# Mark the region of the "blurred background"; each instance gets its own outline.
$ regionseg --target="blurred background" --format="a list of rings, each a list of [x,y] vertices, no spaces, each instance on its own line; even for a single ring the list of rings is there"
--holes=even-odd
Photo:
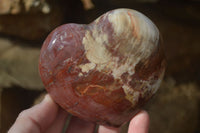
[[[44,87],[40,79],[38,69],[38,62],[40,49],[45,38],[54,28],[62,24],[69,23],[89,23],[102,14],[109,10],[117,8],[131,8],[139,11],[147,16],[157,25],[160,30],[164,44],[164,49],[166,56],[168,65],[164,79],[158,92],[148,104],[145,108],[149,112],[151,121],[150,126],[150,133],[200,133],[200,0],[0,0],[0,132],[5,133],[15,120],[19,113],[23,110],[28,108],[33,105],[36,100],[45,92]],[[121,131],[125,133],[127,131]]]

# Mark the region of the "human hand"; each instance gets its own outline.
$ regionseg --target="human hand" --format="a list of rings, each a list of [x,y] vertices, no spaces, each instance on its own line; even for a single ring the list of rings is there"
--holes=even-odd
[[[40,104],[36,105],[31,108],[21,112],[13,125],[9,130],[8,133],[57,133],[61,133],[65,124],[68,114],[63,110],[53,101],[49,95],[46,95],[44,99]],[[134,116],[130,122],[129,126],[128,133],[148,133],[149,121],[149,117],[147,112],[145,111],[141,111],[135,116]],[[93,123],[84,121],[76,117],[72,117],[71,119],[68,127],[66,133],[90,133],[94,132],[95,128],[95,124]],[[105,126],[100,125],[98,129],[98,133],[118,133],[120,132],[120,128],[107,127]]]

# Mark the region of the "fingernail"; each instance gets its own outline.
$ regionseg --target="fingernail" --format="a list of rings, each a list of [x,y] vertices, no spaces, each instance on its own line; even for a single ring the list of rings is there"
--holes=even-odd
[[[42,102],[52,102],[53,101],[49,94],[46,94]]]

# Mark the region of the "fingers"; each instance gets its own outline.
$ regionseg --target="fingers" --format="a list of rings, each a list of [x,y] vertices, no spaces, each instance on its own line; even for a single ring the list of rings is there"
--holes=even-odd
[[[8,132],[9,133],[28,133],[26,132],[33,133],[38,133],[43,132],[52,124],[56,117],[59,109],[58,105],[51,99],[49,95],[46,95],[44,99],[40,104],[36,105],[31,108],[24,111],[20,113],[16,121],[13,126],[12,126]]]
[[[44,132],[46,133],[61,133],[63,130],[68,114],[63,110],[61,108],[58,112],[58,114],[56,118],[49,128]]]
[[[45,132],[47,133],[62,132],[63,127],[65,123],[67,117],[67,113],[63,110],[51,99],[49,95],[46,95],[45,99],[39,104],[34,106],[31,108],[26,110],[21,113],[20,114],[17,119],[13,126],[12,126],[8,132],[9,133],[38,133]],[[128,133],[148,133],[149,123],[149,116],[147,112],[145,111],[140,111],[130,122],[129,126]],[[87,122],[76,117],[72,117],[69,125],[67,129],[66,133],[75,133],[79,132],[84,133],[93,133],[95,129],[95,124],[90,122]],[[108,127],[100,125],[98,131],[100,133],[118,133],[120,132],[120,128],[118,128]]]
[[[119,133],[120,132],[120,128],[108,127],[100,125],[98,131],[98,133]]]
[[[148,133],[149,125],[149,116],[147,112],[145,111],[141,111],[130,121],[128,133]]]
[[[95,124],[93,123],[82,120],[74,116],[73,116],[70,121],[70,123],[67,129],[66,133],[79,133],[77,132],[84,133],[93,133],[95,129]]]

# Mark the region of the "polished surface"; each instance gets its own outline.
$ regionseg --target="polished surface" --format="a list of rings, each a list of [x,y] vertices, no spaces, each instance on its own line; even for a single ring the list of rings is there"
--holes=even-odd
[[[106,13],[95,20],[95,21],[88,25],[69,24],[63,25],[55,29],[47,38],[44,43],[41,51],[39,68],[41,77],[46,89],[57,103],[69,112],[84,119],[106,125],[119,126],[133,117],[140,107],[150,99],[157,90],[163,77],[165,68],[165,62],[159,38],[159,32],[155,25],[146,17],[142,14],[134,10],[128,9],[117,9]]]

